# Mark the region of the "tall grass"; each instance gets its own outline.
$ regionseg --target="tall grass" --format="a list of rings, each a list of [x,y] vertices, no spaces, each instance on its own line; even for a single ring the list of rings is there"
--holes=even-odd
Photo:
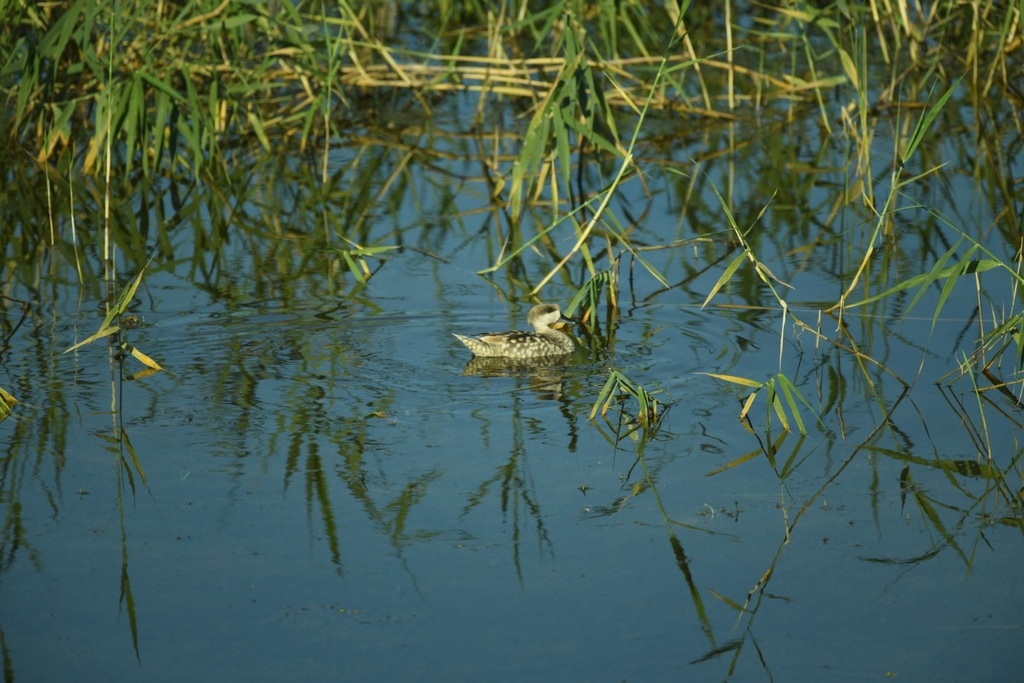
[[[904,2],[821,8],[811,3],[772,5],[736,3],[727,17],[718,8],[682,6],[679,14],[660,3],[557,2],[530,13],[524,6],[484,3],[441,3],[442,15],[388,2],[197,3],[181,6],[150,0],[122,1],[111,7],[77,0],[42,4],[6,5],[0,44],[4,58],[0,84],[7,106],[4,130],[42,162],[70,146],[84,150],[79,159],[84,172],[99,172],[98,159],[109,137],[122,147],[120,172],[199,172],[223,162],[224,146],[239,137],[252,137],[268,152],[277,140],[289,140],[302,149],[316,137],[344,132],[345,115],[374,102],[374,91],[402,91],[427,115],[431,99],[452,92],[479,92],[500,100],[524,99],[537,115],[561,124],[604,152],[617,154],[615,111],[623,107],[639,111],[645,104],[695,117],[730,119],[738,109],[814,104],[827,131],[834,126],[826,108],[832,87],[848,87],[853,94],[842,120],[847,132],[867,138],[869,113],[913,101],[933,73],[961,73],[981,97],[1006,90],[1017,67],[1012,47],[1021,34],[1020,8],[1002,3],[933,3],[924,10]],[[521,198],[515,182],[550,149],[537,120],[510,179],[510,194]],[[566,161],[565,131],[557,124],[549,130],[559,157]],[[99,103],[112,90],[111,109],[105,113]],[[560,96],[582,107],[566,111]],[[402,14],[388,19],[388,10],[397,6]]]

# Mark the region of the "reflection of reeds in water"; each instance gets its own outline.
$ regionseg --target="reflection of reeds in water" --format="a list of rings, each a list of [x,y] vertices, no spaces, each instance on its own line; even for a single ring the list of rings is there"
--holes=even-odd
[[[530,388],[540,400],[555,400],[562,397],[562,384],[565,374],[565,369],[571,365],[574,356],[570,354],[565,356],[542,357],[534,359],[514,359],[499,357],[472,357],[463,370],[463,376],[492,377],[527,377]]]

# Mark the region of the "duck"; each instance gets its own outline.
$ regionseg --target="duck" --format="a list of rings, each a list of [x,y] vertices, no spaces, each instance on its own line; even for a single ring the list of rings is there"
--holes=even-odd
[[[527,321],[534,331],[516,331],[489,333],[473,336],[453,335],[478,357],[497,357],[524,360],[572,354],[575,350],[575,344],[569,335],[550,326],[560,322],[575,323],[576,321],[563,315],[558,304],[541,303],[532,307],[527,316]]]

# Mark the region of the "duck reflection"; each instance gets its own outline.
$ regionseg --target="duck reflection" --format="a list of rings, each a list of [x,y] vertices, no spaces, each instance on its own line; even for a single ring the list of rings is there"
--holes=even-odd
[[[565,369],[572,363],[572,354],[568,355],[543,357],[529,359],[501,357],[485,357],[475,356],[468,362],[463,371],[463,375],[485,377],[524,377],[528,378],[531,391],[541,400],[556,400],[562,398],[562,383],[565,376]]]

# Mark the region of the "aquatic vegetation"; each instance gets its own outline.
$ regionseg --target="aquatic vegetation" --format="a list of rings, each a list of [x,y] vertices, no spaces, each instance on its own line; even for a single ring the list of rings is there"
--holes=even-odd
[[[101,502],[94,463],[113,463],[121,536],[120,607],[136,658],[177,639],[149,637],[148,581],[133,585],[129,562],[141,536],[156,551],[183,509],[207,515],[214,500],[225,537],[240,541],[211,573],[239,558],[290,588],[327,567],[333,596],[340,582],[377,579],[380,562],[401,565],[386,593],[396,602],[415,593],[464,615],[478,608],[430,593],[451,577],[449,551],[470,547],[480,565],[457,576],[485,577],[505,550],[521,595],[526,600],[539,564],[554,587],[582,548],[609,549],[632,529],[665,529],[670,581],[653,550],[648,581],[608,582],[662,592],[627,604],[665,605],[664,593],[679,594],[708,641],[693,662],[723,660],[722,677],[750,678],[774,656],[754,640],[759,609],[782,604],[772,578],[812,561],[819,529],[853,526],[827,519],[838,496],[904,557],[850,551],[849,562],[912,568],[945,551],[969,575],[985,547],[1007,560],[1005,531],[1024,529],[1021,490],[1024,377],[1020,176],[1022,29],[1019,2],[866,3],[482,2],[188,2],[62,0],[8,5],[0,13],[1,248],[0,414],[6,442],[1,574],[26,583],[46,571],[3,573],[15,562],[34,562],[73,502]],[[545,363],[469,363],[449,334],[506,302],[515,311],[538,300],[560,301],[583,322],[579,353]],[[158,490],[164,522],[135,526],[149,511],[133,505],[137,482]],[[446,576],[418,583],[429,555],[443,556]],[[220,552],[216,535],[179,544]],[[736,573],[726,586],[712,564],[722,557]],[[20,517],[31,495],[44,515]],[[915,549],[896,533],[913,525]],[[895,591],[935,582],[893,581]],[[617,514],[630,523],[589,525]],[[247,584],[225,571],[222,587]]]
[[[636,425],[623,434],[616,430],[617,440],[627,435],[633,436],[638,429],[646,439],[655,434],[664,412],[664,405],[649,391],[617,370],[612,370],[592,407],[589,417],[593,420],[599,412],[604,419],[613,404],[618,404],[620,418],[625,417],[627,408],[622,403],[623,398],[631,397],[636,400],[635,416],[626,422]]]
[[[13,407],[19,402],[16,398],[1,387],[0,388],[0,421],[5,419],[11,414]]]
[[[142,280],[145,269],[144,267],[136,276],[129,286],[122,290],[114,305],[110,307],[96,332],[66,349],[63,353],[69,353],[106,337],[124,332],[123,331],[140,325],[138,318],[127,313]],[[140,350],[121,339],[118,345],[120,351],[132,356],[145,365],[148,371],[155,372],[162,370],[159,364]]]

